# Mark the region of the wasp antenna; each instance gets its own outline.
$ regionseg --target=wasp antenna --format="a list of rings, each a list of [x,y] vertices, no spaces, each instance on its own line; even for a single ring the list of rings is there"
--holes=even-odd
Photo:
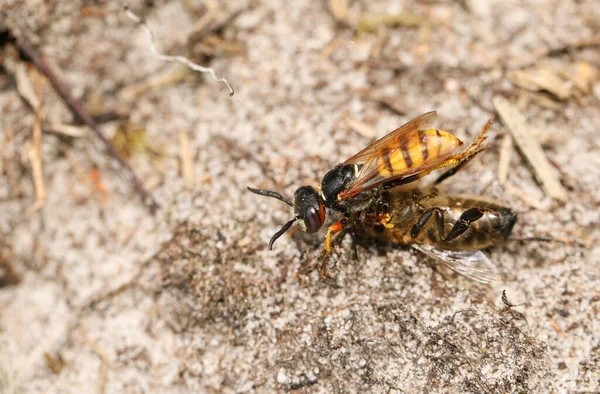
[[[260,189],[256,189],[249,187],[246,188],[251,192],[255,194],[271,197],[272,197],[284,202],[290,206],[293,207],[293,205],[292,201],[286,198],[280,194],[276,192],[267,190]]]
[[[272,250],[273,245],[275,241],[289,229],[297,219],[298,218],[293,218],[293,219],[286,223],[279,231],[274,234],[269,242],[269,250]]]

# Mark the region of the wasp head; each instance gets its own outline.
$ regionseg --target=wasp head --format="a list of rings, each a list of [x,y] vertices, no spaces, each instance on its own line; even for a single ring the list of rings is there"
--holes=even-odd
[[[325,211],[322,200],[317,190],[310,186],[302,186],[296,190],[294,201],[294,210],[300,227],[307,233],[314,233],[318,231],[322,225],[325,219]]]
[[[272,249],[273,243],[291,227],[297,221],[302,230],[308,233],[315,233],[320,229],[325,220],[325,209],[320,195],[316,189],[310,186],[302,186],[296,190],[293,202],[280,194],[272,191],[249,188],[247,189],[253,193],[274,198],[284,202],[294,208],[295,216],[282,227],[278,232],[274,234],[269,243],[269,248]]]

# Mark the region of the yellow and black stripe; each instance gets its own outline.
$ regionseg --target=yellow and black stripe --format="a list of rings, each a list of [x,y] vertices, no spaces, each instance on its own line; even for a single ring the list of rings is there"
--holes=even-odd
[[[429,129],[425,130],[415,130],[410,133],[405,133],[398,136],[395,140],[393,144],[381,148],[378,153],[379,175],[386,178],[401,174],[405,174],[416,173],[432,164],[437,164],[441,159],[451,156],[463,143],[458,138],[447,132],[435,129]]]

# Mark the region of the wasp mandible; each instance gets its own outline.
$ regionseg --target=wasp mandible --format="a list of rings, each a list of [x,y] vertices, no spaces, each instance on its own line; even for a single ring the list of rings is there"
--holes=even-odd
[[[458,273],[484,283],[496,282],[499,277],[494,265],[480,250],[507,240],[516,221],[516,215],[510,208],[478,197],[459,195],[446,195],[438,193],[436,186],[456,173],[478,154],[485,150],[486,133],[492,124],[491,119],[472,143],[462,150],[463,142],[452,134],[432,127],[436,112],[428,112],[416,118],[371,144],[325,174],[319,187],[302,186],[296,190],[293,201],[274,191],[248,188],[253,193],[278,199],[294,208],[294,217],[272,236],[268,248],[296,222],[306,233],[315,233],[322,227],[328,213],[340,212],[344,217],[327,228],[325,243],[325,253],[321,269],[321,277],[325,277],[326,257],[331,251],[331,235],[350,228],[358,235],[412,246],[429,256],[443,263]],[[435,169],[452,167],[436,179],[431,187],[423,188],[412,185]]]

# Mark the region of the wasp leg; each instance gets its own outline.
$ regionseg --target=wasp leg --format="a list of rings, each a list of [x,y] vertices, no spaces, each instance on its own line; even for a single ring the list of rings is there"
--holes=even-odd
[[[434,184],[438,184],[457,173],[461,169],[473,159],[476,155],[484,150],[485,149],[481,149],[481,150],[475,152],[466,157],[459,161],[458,165],[447,171],[438,177],[434,182]]]
[[[482,145],[487,137],[486,134],[492,124],[491,120],[486,123],[484,128],[477,138],[463,151],[457,155],[453,155],[443,162],[425,171],[394,180],[384,184],[381,188],[381,190],[388,190],[395,187],[417,181],[435,170],[456,165],[456,167],[441,175],[435,182],[435,184],[439,183],[458,172],[458,171],[478,154],[487,149],[488,148]]]
[[[487,148],[482,148],[481,150],[471,153],[466,156],[462,153],[451,157],[447,160],[441,163],[436,166],[422,172],[394,180],[384,184],[381,190],[388,190],[396,187],[402,185],[414,182],[419,180],[435,170],[456,165],[458,166],[443,174],[435,181],[434,185],[444,180],[455,173],[466,164],[477,154],[486,149]]]
[[[402,185],[410,183],[418,180],[424,176],[428,174],[428,172],[424,173],[421,173],[410,175],[406,177],[397,179],[386,183],[381,186],[381,190],[388,190],[396,187]]]
[[[332,247],[331,246],[331,242],[332,234],[337,233],[343,230],[347,222],[347,218],[345,217],[340,220],[329,227],[327,232],[325,246],[325,255],[323,256],[321,268],[320,272],[320,276],[322,279],[326,279],[326,261],[327,257],[331,251]]]
[[[487,149],[483,144],[487,137],[486,133],[492,125],[492,121],[490,119],[486,124],[481,132],[475,140],[464,150],[460,153],[452,156],[443,162],[425,171],[402,179],[401,182],[395,185],[394,186],[415,181],[425,176],[431,172],[438,169],[453,166],[455,167],[438,177],[434,183],[437,184],[448,178],[456,173],[477,155]]]
[[[484,211],[478,208],[472,208],[463,212],[460,217],[454,225],[447,237],[442,240],[447,241],[451,241],[459,236],[465,232],[468,228],[469,224],[479,219],[484,215]]]
[[[411,230],[411,234],[412,238],[416,238],[419,234],[421,230],[429,220],[435,211],[437,223],[440,233],[440,239],[444,240],[444,225],[443,210],[438,207],[433,207],[426,210],[419,219],[415,225],[414,224]]]
[[[438,184],[455,174],[461,169],[478,154],[487,149],[483,144],[487,137],[486,134],[492,124],[492,120],[489,120],[484,127],[482,131],[479,135],[464,151],[457,155],[453,156],[444,162],[438,168],[450,166],[455,164],[457,165],[437,178],[434,184]]]

